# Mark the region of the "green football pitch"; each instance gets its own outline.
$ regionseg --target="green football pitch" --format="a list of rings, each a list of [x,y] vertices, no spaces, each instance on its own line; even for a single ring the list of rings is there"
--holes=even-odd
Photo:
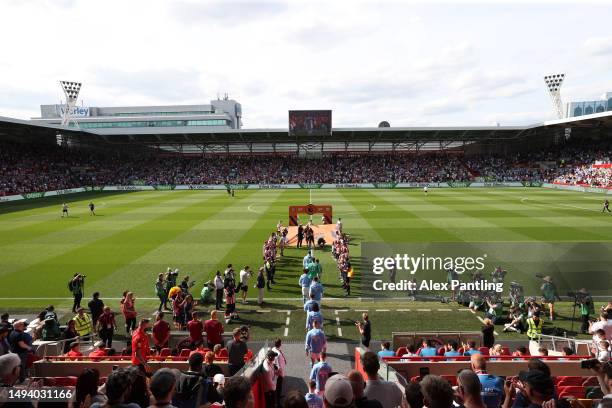
[[[353,338],[357,336],[350,324],[362,309],[381,314],[374,334],[387,335],[393,330],[434,329],[477,329],[480,323],[474,314],[462,313],[459,306],[389,300],[372,302],[359,301],[360,244],[364,242],[514,242],[538,244],[556,242],[612,242],[612,214],[601,214],[602,195],[531,188],[500,188],[496,189],[430,189],[428,196],[420,190],[381,189],[363,190],[236,190],[236,197],[229,197],[225,191],[154,191],[122,193],[94,193],[0,204],[0,309],[15,312],[35,311],[50,303],[67,313],[71,304],[67,283],[75,271],[86,275],[85,299],[96,290],[113,305],[124,290],[133,291],[140,300],[138,306],[148,312],[155,310],[154,285],[157,275],[168,267],[178,268],[197,282],[193,292],[198,295],[203,283],[231,262],[237,270],[246,264],[255,269],[261,264],[262,243],[280,220],[287,222],[289,206],[309,203],[333,205],[334,219],[342,217],[344,229],[351,237],[351,255],[357,270],[352,299],[329,300],[326,317],[332,325],[340,327],[339,336]],[[267,336],[287,326],[291,336],[302,337],[302,316],[287,324],[283,313],[300,307],[298,282],[304,250],[288,249],[277,267],[277,285],[265,295],[271,312],[260,312],[251,304],[237,307],[249,314],[250,322]],[[330,251],[315,251],[323,264],[325,296],[340,298],[344,295]],[[612,295],[610,272],[585,273],[570,281],[570,285],[586,286],[600,296]],[[515,280],[522,282],[528,293],[537,293],[539,279],[509,269],[506,281]],[[411,308],[411,318],[385,319],[392,310],[395,316]],[[70,205],[70,218],[60,219],[62,200]],[[97,204],[97,216],[91,217],[86,206],[91,199]],[[571,307],[560,304],[561,313],[571,314]],[[250,289],[249,297],[255,296],[255,289]],[[597,307],[605,300],[597,298]],[[439,313],[438,319],[429,313]],[[520,259],[521,253],[511,255]]]

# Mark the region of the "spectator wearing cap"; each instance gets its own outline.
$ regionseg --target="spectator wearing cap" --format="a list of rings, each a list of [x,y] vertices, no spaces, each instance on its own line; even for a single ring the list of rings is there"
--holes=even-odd
[[[308,384],[308,388],[309,392],[305,394],[305,399],[307,404],[309,408],[323,408],[324,403],[322,398],[317,394],[316,389],[316,382],[313,380],[309,380]]]
[[[209,389],[208,400],[211,403],[217,402],[222,404],[224,400],[224,394],[225,376],[221,373],[214,375],[213,380],[213,386]]]
[[[176,383],[176,377],[175,371],[168,368],[161,368],[154,373],[149,384],[151,392],[155,400],[154,404],[152,404],[152,407],[161,408],[176,408],[172,404],[172,398],[175,391]]]
[[[504,382],[502,378],[487,373],[486,360],[481,354],[473,354],[470,360],[471,364],[471,368],[476,374],[482,386],[481,395],[483,400],[487,407],[492,408],[496,408],[500,406],[503,400],[504,390]]]
[[[10,345],[8,341],[9,332],[9,328],[8,326],[4,324],[0,324],[0,356],[6,354],[10,352]]]
[[[305,343],[305,347],[306,355],[309,356],[310,354],[311,365],[314,365],[319,358],[320,353],[326,349],[326,338],[325,333],[321,330],[319,321],[314,321],[314,328],[309,331],[306,335]]]
[[[29,334],[25,332],[26,323],[22,320],[13,323],[13,329],[8,338],[9,343],[11,347],[11,351],[19,357],[21,361],[21,365],[20,380],[21,382],[25,379],[26,375],[27,361],[28,355],[32,350],[32,338]]]
[[[156,321],[154,325],[152,331],[152,337],[155,349],[159,352],[162,348],[167,348],[169,344],[170,332],[170,324],[164,320],[164,312],[158,312],[156,316]]]
[[[96,362],[101,360],[108,355],[105,347],[105,343],[102,341],[98,341],[93,345],[96,349],[89,354],[89,356],[91,360]]]
[[[144,369],[146,368],[148,356],[150,351],[149,339],[146,331],[150,326],[150,320],[145,318],[141,320],[137,329],[133,332],[131,344],[132,349],[131,356],[131,363]]]
[[[355,370],[351,370],[347,373],[347,377],[352,387],[354,399],[355,407],[358,408],[384,408],[380,402],[373,400],[368,399],[364,394],[365,385],[365,381],[362,375],[359,371]]]
[[[70,346],[70,350],[64,355],[70,359],[68,360],[80,360],[80,358],[84,356],[80,350],[80,342],[78,341],[73,341]]]
[[[249,379],[241,376],[236,376],[228,379],[223,386],[223,391],[225,406],[227,408],[248,408],[253,407],[254,403],[251,387],[251,383]]]
[[[213,349],[215,345],[219,344],[223,345],[222,333],[224,333],[224,329],[223,325],[217,318],[217,310],[212,310],[210,315],[210,319],[206,320],[203,328],[206,333],[207,338],[207,342],[208,348]]]
[[[404,406],[405,403],[402,391],[395,383],[383,380],[377,375],[380,368],[380,364],[377,354],[371,351],[367,351],[362,356],[362,365],[367,377],[366,386],[364,392],[365,396],[371,400],[377,400],[385,407],[393,407]]]
[[[327,408],[348,408],[354,406],[354,399],[353,390],[350,382],[344,375],[336,374],[328,379],[327,386],[324,393],[324,406]]]
[[[177,381],[175,394],[173,398],[173,404],[179,407],[198,407],[206,402],[208,390],[208,385],[212,381],[201,375],[203,364],[203,358],[201,353],[194,353],[188,358],[189,370],[180,373]]]
[[[82,307],[78,307],[76,316],[72,319],[75,321],[75,328],[79,336],[80,337],[85,340],[90,337],[93,331],[93,327],[92,320],[89,315],[85,313],[85,309]]]
[[[17,354],[13,353],[9,353],[4,355],[0,356],[0,387],[11,387],[15,385],[21,376],[20,372],[22,367],[20,358]]]
[[[280,338],[277,338],[272,349],[277,355],[275,362],[278,368],[278,373],[276,387],[276,394],[277,406],[280,406],[281,397],[282,397],[284,377],[285,375],[285,370],[287,363],[286,357],[284,352],[282,349],[282,342]]]
[[[453,407],[453,402],[454,394],[450,383],[446,380],[436,375],[426,375],[420,383],[424,405],[428,408],[446,408]]]
[[[316,390],[318,395],[322,395],[325,389],[325,385],[327,380],[330,376],[333,370],[330,364],[326,360],[327,355],[325,351],[322,351],[319,355],[319,362],[313,365],[310,375],[310,380],[314,380],[316,384]]]
[[[266,359],[262,364],[262,373],[263,386],[266,408],[275,408],[277,403],[276,394],[276,382],[278,374],[278,366],[274,363],[278,354],[271,349],[267,352]]]
[[[542,407],[544,403],[554,398],[554,383],[549,373],[534,369],[527,371],[521,371],[518,376],[518,381],[515,386],[513,383],[506,386],[505,391],[506,395],[503,407],[509,407],[511,403],[511,398],[516,388],[517,400],[512,406],[526,406],[530,408]],[[518,397],[519,393],[522,397],[520,401]],[[523,401],[522,405],[521,400]]]
[[[230,372],[230,376],[232,376],[238,372],[245,364],[244,358],[248,351],[248,347],[246,342],[242,341],[240,328],[235,328],[233,331],[233,339],[229,341],[227,346],[228,352],[228,367]]]

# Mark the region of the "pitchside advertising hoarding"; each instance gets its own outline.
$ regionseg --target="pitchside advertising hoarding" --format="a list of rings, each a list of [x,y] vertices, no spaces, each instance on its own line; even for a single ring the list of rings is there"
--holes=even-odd
[[[291,110],[289,113],[289,135],[294,136],[327,136],[331,135],[332,127],[332,110]]]
[[[423,298],[444,299],[450,297],[452,291],[457,296],[477,298],[482,302],[507,296],[520,287],[524,296],[536,296],[539,300],[542,295],[542,287],[550,281],[556,289],[559,296],[566,298],[584,289],[593,296],[609,298],[612,294],[612,242],[483,242],[469,243],[463,242],[397,243],[367,242],[362,244],[362,258],[356,267],[361,283],[361,296],[367,298]]]

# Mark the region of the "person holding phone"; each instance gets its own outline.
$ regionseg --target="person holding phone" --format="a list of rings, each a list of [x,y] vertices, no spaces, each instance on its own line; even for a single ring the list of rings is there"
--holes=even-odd
[[[371,339],[371,325],[368,313],[362,313],[363,322],[354,322],[361,336],[361,342],[365,347],[369,348],[370,343]]]

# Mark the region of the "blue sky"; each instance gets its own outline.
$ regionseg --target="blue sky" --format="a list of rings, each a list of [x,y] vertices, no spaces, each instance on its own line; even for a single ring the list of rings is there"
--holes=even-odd
[[[555,118],[542,76],[562,72],[568,75],[562,89],[563,101],[593,99],[612,89],[612,32],[608,29],[612,6],[604,2],[502,1],[475,2],[363,1],[286,1],[106,0],[16,0],[1,2],[3,50],[0,57],[0,116],[27,118],[38,115],[40,103],[56,103],[62,98],[58,80],[82,80],[81,99],[86,106],[204,103],[225,92],[243,104],[244,126],[248,128],[286,127],[288,109],[334,109],[334,126],[374,126],[386,119],[392,126],[526,124]]]

